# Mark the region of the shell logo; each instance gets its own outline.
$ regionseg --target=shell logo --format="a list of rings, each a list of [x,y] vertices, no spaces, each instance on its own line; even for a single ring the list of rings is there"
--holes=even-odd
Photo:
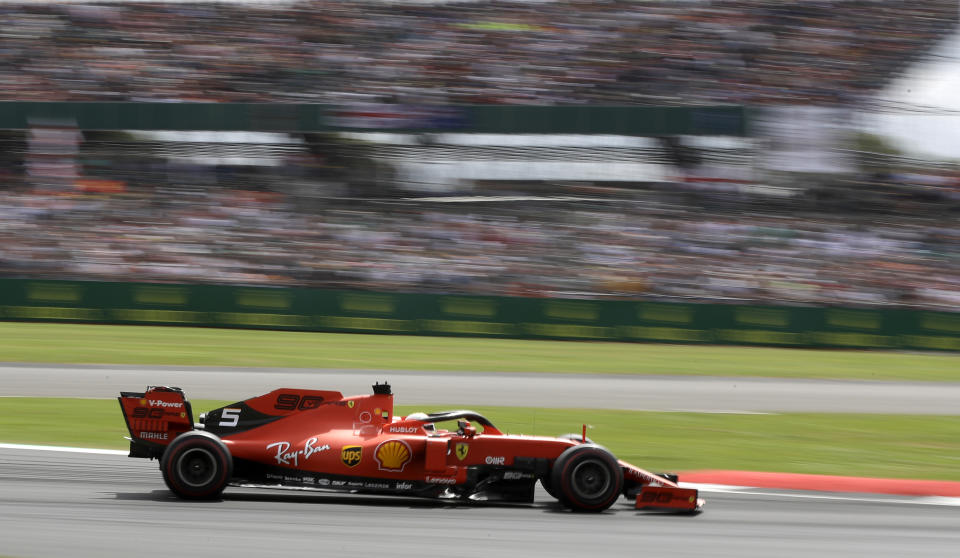
[[[378,445],[375,451],[374,456],[378,464],[380,470],[398,472],[403,471],[405,465],[411,461],[412,457],[412,452],[410,447],[406,442],[399,440],[389,440]]]

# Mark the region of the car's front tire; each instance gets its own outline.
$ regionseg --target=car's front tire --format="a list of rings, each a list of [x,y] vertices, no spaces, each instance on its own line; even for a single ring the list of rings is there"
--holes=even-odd
[[[178,436],[166,449],[161,459],[161,469],[165,483],[177,496],[185,499],[200,500],[217,498],[222,492],[231,478],[233,466],[232,458],[227,448],[219,438],[212,434],[200,431],[191,431]]]
[[[549,471],[539,478],[541,485],[548,494],[555,499],[560,500],[561,498],[558,492],[553,488],[553,484],[551,482],[551,475]],[[593,444],[594,442],[589,438],[584,439],[583,434],[571,433],[566,433],[558,436],[556,438],[573,441],[579,444],[582,443]]]
[[[561,503],[575,511],[586,512],[598,512],[608,509],[619,497],[623,487],[623,471],[615,457],[607,450],[599,446],[591,444],[582,444],[567,449],[558,457],[553,466],[550,477],[550,492],[554,492]]]

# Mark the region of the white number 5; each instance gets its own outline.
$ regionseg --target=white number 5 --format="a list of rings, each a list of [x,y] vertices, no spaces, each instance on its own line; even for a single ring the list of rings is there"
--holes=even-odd
[[[218,426],[236,427],[238,423],[241,409],[237,408],[224,408],[221,415],[221,419]]]

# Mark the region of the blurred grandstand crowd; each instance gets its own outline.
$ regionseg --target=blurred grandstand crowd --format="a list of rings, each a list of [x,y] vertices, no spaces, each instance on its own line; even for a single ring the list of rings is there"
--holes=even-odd
[[[192,191],[145,189],[120,195],[54,196],[0,191],[0,274],[18,277],[300,286],[398,291],[584,298],[635,298],[802,304],[884,305],[947,309],[960,305],[960,223],[953,212],[919,216],[783,211],[745,203],[722,212],[664,193],[644,197],[643,201],[545,202],[474,204],[355,201],[325,204],[306,210],[296,199],[275,193],[206,188]]]
[[[873,176],[870,187],[892,187],[870,208],[859,200],[773,200],[731,192],[682,190],[680,185],[660,185],[581,202],[447,203],[306,196],[288,183],[323,189],[336,177],[324,176],[317,157],[290,159],[284,167],[224,175],[214,166],[183,168],[152,156],[127,155],[99,161],[109,180],[76,181],[94,171],[82,155],[81,131],[48,129],[46,144],[0,153],[0,276],[134,281],[189,282],[536,296],[645,298],[803,304],[889,305],[956,310],[960,302],[960,172],[930,171],[914,179]],[[957,23],[957,0],[773,1],[769,0],[486,2],[416,4],[319,0],[262,7],[227,4],[0,4],[0,100],[97,101],[350,102],[592,104],[852,104],[874,91]],[[916,189],[896,190],[912,180]]]
[[[881,87],[890,74],[924,51],[958,21],[956,0],[817,0],[797,2],[774,0],[604,0],[417,2],[314,0],[302,2],[230,3],[33,3],[0,5],[1,100],[299,102],[339,104],[374,100],[433,104],[458,103],[599,104],[854,103]]]

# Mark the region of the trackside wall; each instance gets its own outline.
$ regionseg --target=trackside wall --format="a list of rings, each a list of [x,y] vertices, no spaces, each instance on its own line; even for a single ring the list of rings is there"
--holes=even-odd
[[[584,300],[391,293],[290,288],[10,279],[0,279],[0,320],[190,326],[340,332],[459,336],[779,346],[802,347],[960,351],[960,313],[922,310],[771,306],[614,300]]]

